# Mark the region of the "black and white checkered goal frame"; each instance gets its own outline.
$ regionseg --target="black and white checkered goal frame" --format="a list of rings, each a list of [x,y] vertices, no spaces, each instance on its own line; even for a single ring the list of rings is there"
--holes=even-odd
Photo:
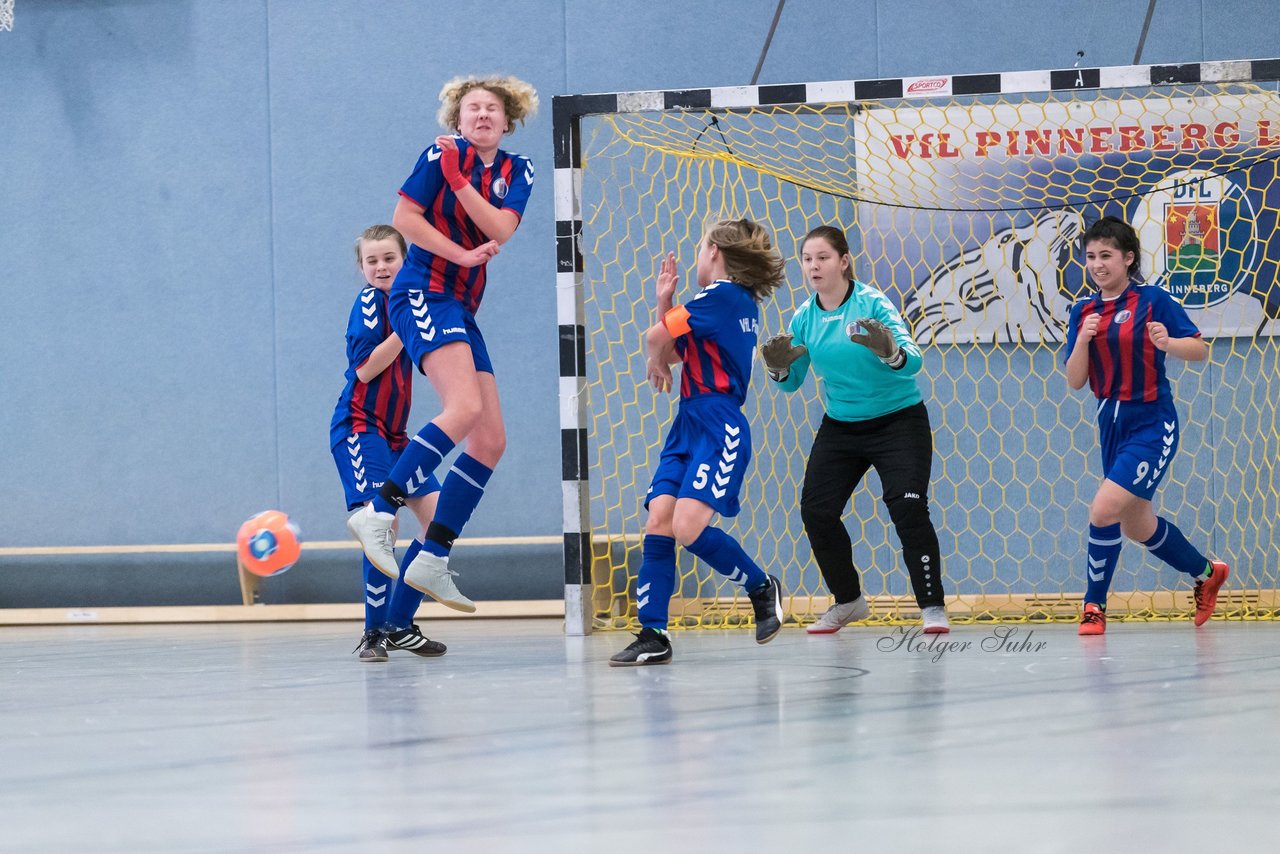
[[[556,235],[557,311],[559,343],[566,631],[573,636],[591,632],[591,585],[592,551],[588,477],[587,338],[584,314],[584,263],[580,242],[583,234],[581,122],[585,115],[690,110],[742,109],[783,105],[823,104],[955,96],[1012,95],[1157,86],[1280,80],[1280,58],[1180,64],[1081,68],[807,83],[570,95],[553,98]]]

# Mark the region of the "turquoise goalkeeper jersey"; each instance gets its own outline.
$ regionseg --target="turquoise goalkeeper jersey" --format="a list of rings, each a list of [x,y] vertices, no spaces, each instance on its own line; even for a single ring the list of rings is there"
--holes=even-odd
[[[802,386],[811,366],[820,380],[819,391],[828,416],[841,421],[860,421],[878,417],[921,402],[922,397],[914,377],[922,367],[921,354],[899,312],[881,291],[855,280],[850,296],[843,304],[831,311],[822,310],[815,293],[797,309],[789,323],[794,345],[806,345],[809,353],[791,365],[789,375],[778,384],[784,391],[793,392]],[[905,365],[897,369],[887,366],[869,349],[850,340],[846,329],[852,321],[867,317],[879,320],[888,328],[906,357]]]

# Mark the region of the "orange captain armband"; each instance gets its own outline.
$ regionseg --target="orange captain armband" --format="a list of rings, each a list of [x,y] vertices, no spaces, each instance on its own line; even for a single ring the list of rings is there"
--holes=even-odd
[[[678,338],[692,331],[689,323],[690,311],[683,305],[678,305],[669,310],[663,317],[663,324],[673,338]]]

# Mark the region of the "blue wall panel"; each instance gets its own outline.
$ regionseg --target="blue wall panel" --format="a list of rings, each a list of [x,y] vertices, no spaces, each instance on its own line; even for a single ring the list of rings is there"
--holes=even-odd
[[[536,161],[540,176],[522,228],[492,266],[492,286],[481,317],[497,365],[511,432],[510,448],[468,535],[555,535],[561,530],[550,109],[555,94],[747,84],[776,6],[774,0],[722,4],[577,0],[452,4],[447,17],[436,3],[256,0],[18,0],[15,31],[0,35],[0,430],[7,464],[0,494],[0,546],[225,542],[245,516],[268,505],[287,508],[313,540],[343,538],[341,496],[327,448],[327,423],[342,382],[344,320],[359,281],[349,244],[364,225],[389,220],[398,186],[435,132],[436,92],[452,73],[498,70],[530,79],[543,96],[543,110],[510,144]],[[783,13],[760,83],[1067,67],[1088,30],[1087,65],[1130,63],[1146,7],[1144,0],[1021,3],[1010,0],[922,0],[836,4],[790,0]],[[1150,63],[1272,55],[1280,39],[1274,4],[1257,0],[1161,0],[1143,58]],[[419,380],[413,422],[426,421],[435,406],[428,385]],[[559,567],[541,558],[530,571],[555,579]]]

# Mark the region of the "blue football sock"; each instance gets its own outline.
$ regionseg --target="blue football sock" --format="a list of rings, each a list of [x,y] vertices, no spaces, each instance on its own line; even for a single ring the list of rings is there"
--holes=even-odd
[[[1194,578],[1201,577],[1209,566],[1209,560],[1188,542],[1178,527],[1162,518],[1157,518],[1157,527],[1152,537],[1144,543],[1150,553],[1179,571],[1190,575]]]
[[[1105,612],[1108,591],[1123,543],[1120,523],[1107,526],[1090,525],[1087,549],[1087,584],[1084,602],[1096,604]]]
[[[454,542],[471,516],[484,494],[484,489],[493,473],[491,469],[464,452],[454,462],[444,480],[433,520],[427,531],[424,547],[428,552],[441,556],[447,556],[450,552]]]
[[[392,582],[388,577],[374,567],[368,559],[362,556],[365,597],[365,629],[380,628],[385,624],[388,608],[388,591]]]
[[[745,590],[751,591],[767,583],[768,579],[764,571],[746,554],[737,541],[721,530],[709,524],[694,542],[687,546],[688,551],[711,566],[717,572],[727,577],[730,581],[741,584]]]
[[[404,499],[429,494],[433,482],[431,476],[440,463],[455,447],[454,441],[431,421],[416,434],[402,452],[399,459],[388,475],[383,491],[374,497],[372,504],[375,511],[395,513],[398,507],[403,505]]]
[[[669,618],[669,602],[675,588],[676,572],[675,541],[672,537],[648,534],[643,537],[642,560],[638,575],[636,591],[639,618],[643,627],[666,631]]]
[[[397,582],[391,595],[385,621],[388,628],[392,630],[408,629],[418,608],[425,595],[403,582],[404,573],[409,564],[422,549],[422,544],[417,540],[413,540],[407,548],[400,564],[401,580]]]

